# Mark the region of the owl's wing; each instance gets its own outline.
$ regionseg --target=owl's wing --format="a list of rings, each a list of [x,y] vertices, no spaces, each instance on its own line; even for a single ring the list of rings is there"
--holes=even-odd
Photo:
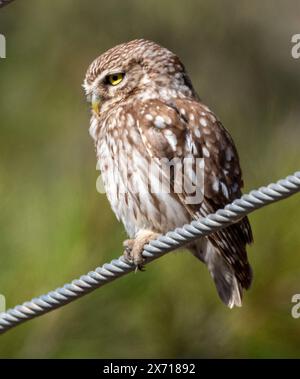
[[[144,145],[148,152],[154,159],[165,158],[171,159],[176,158],[182,159],[187,157],[204,158],[204,191],[201,203],[192,204],[186,201],[190,194],[183,191],[177,194],[179,200],[188,211],[192,218],[204,217],[212,213],[241,196],[241,190],[243,184],[238,154],[232,139],[227,131],[208,108],[199,102],[185,99],[175,99],[167,104],[157,100],[150,100],[144,103],[139,107],[138,124]],[[247,257],[245,246],[253,241],[250,225],[247,216],[243,220],[225,229],[211,235],[207,238],[232,267],[242,287],[246,288],[250,286],[252,277],[251,270]],[[194,165],[191,174],[197,174]]]

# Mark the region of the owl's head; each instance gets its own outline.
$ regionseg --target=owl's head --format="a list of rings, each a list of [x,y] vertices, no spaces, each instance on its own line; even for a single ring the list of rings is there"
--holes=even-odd
[[[167,49],[151,41],[141,39],[131,41],[117,46],[107,51],[94,60],[87,71],[83,86],[89,101],[92,103],[92,107],[95,113],[99,113],[100,107],[103,109],[111,106],[118,102],[123,101],[131,96],[135,96],[142,100],[147,100],[151,98],[161,98],[167,101],[171,97],[190,97],[194,95],[194,90],[182,63],[176,55]]]

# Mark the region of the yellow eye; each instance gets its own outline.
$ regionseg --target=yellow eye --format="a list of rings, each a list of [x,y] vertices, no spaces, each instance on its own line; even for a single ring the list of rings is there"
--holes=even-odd
[[[108,75],[107,79],[108,83],[114,86],[118,85],[123,79],[124,78],[124,74],[122,73],[118,73],[116,74]]]

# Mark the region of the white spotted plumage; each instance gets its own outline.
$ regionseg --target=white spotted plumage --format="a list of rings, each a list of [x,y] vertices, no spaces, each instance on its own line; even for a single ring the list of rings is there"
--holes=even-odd
[[[89,98],[99,98],[102,103],[100,114],[92,113],[90,128],[90,133],[95,142],[97,157],[108,198],[117,217],[122,221],[129,236],[141,241],[141,236],[145,237],[145,233],[163,233],[203,216],[220,208],[241,194],[242,181],[238,155],[231,137],[208,107],[201,103],[179,58],[169,50],[160,46],[153,42],[144,40],[134,40],[111,49],[98,57],[89,67],[84,83],[84,88]],[[225,230],[209,237],[201,239],[189,245],[189,249],[206,264],[214,280],[221,299],[230,307],[241,305],[242,289],[250,287],[252,276],[246,253],[246,244],[252,241],[251,229],[248,221],[245,217],[240,222]],[[178,181],[174,173],[168,177],[162,162],[166,159],[170,162],[176,161],[183,162],[187,158],[192,158],[196,161],[183,176],[191,183],[196,182],[199,165],[197,159],[203,160],[204,164],[201,168],[201,174],[204,178],[201,200],[195,203],[189,203],[186,189],[180,192],[175,191]],[[116,86],[109,85],[105,79],[109,73],[122,73],[123,80]],[[160,190],[157,179],[157,172],[169,186],[169,192]],[[153,186],[156,190],[150,191]]]

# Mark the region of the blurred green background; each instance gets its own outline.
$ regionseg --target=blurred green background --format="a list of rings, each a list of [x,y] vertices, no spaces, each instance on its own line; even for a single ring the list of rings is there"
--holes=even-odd
[[[299,104],[300,82],[300,61],[291,57],[291,35],[300,32],[299,1],[243,1],[149,0],[143,1],[17,0],[0,11],[0,32],[7,38],[7,58],[0,61],[0,293],[4,294],[10,307],[55,288],[120,255],[125,232],[114,216],[105,196],[96,192],[97,171],[92,140],[88,135],[89,111],[81,86],[87,66],[100,53],[121,42],[140,37],[154,40],[177,52],[185,64],[201,97],[218,115],[233,136],[239,151],[245,179],[245,191],[278,179],[300,169],[300,109]],[[148,266],[146,272],[129,275],[64,308],[22,325],[0,337],[0,356],[24,358],[86,357],[103,358],[256,357],[300,357],[300,321],[291,317],[291,295],[300,292],[300,197],[296,196],[250,215],[256,243],[248,250],[255,274],[253,288],[245,295],[243,308],[230,311],[220,302],[206,268],[186,252],[173,253]]]

